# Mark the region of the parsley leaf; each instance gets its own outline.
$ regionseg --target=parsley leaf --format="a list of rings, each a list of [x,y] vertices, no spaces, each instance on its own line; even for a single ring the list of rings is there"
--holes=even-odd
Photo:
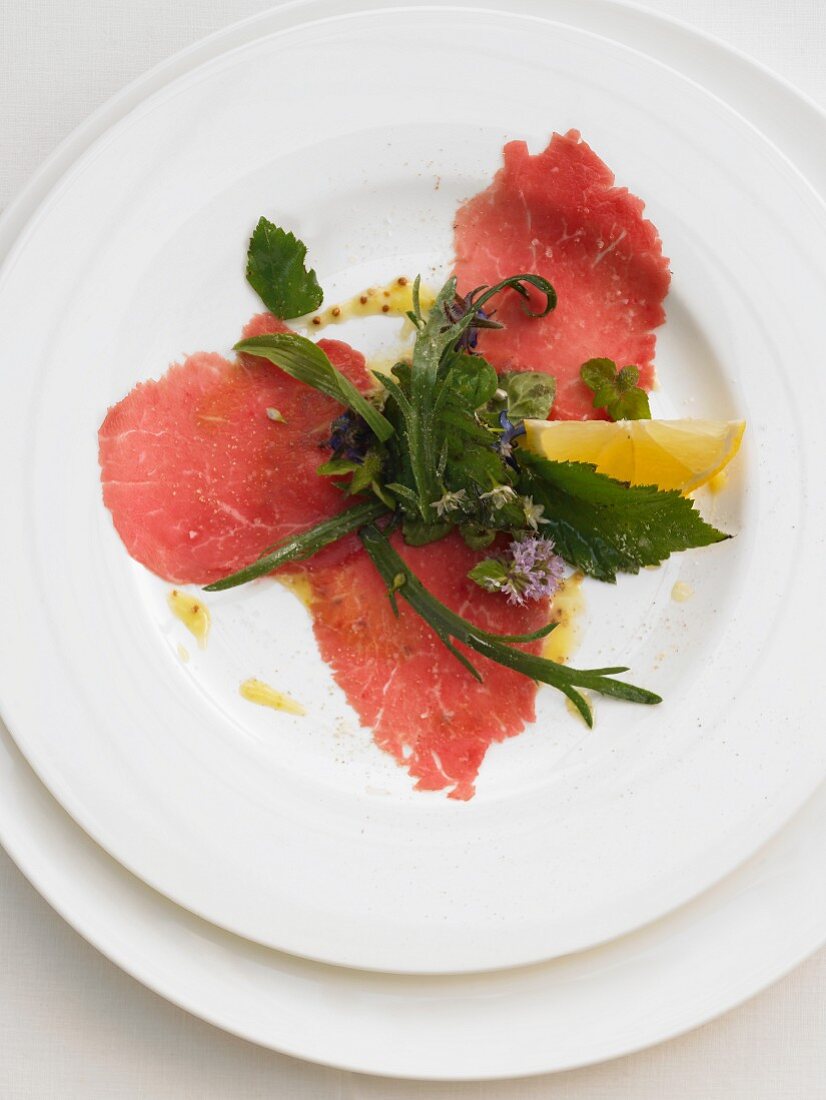
[[[651,419],[648,394],[638,386],[639,368],[630,364],[618,370],[613,360],[605,358],[594,358],[583,364],[580,370],[580,378],[594,393],[593,404],[595,408],[604,408],[613,421],[627,419]]]
[[[246,275],[248,281],[270,311],[281,319],[288,319],[301,316],[317,309],[323,301],[323,293],[318,283],[315,271],[305,268],[306,246],[290,232],[261,217],[249,242]]]
[[[675,490],[663,491],[653,486],[631,486],[598,473],[590,464],[552,461],[520,450],[520,492],[543,506],[543,534],[553,538],[558,553],[574,566],[603,581],[615,581],[618,572],[636,573],[644,566],[659,564],[674,552],[712,544],[731,537],[706,523],[695,509],[692,501]]]

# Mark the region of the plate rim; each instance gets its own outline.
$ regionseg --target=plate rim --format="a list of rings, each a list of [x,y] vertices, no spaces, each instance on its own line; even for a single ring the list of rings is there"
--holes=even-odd
[[[38,188],[50,187],[49,176],[59,168],[64,158],[71,156],[75,145],[81,145],[86,137],[91,142],[98,135],[93,132],[96,126],[108,127],[113,120],[109,116],[135,96],[141,96],[154,80],[175,77],[174,69],[186,60],[202,55],[206,60],[208,47],[225,44],[242,31],[264,23],[275,15],[290,9],[302,9],[318,6],[319,0],[293,0],[277,9],[261,13],[228,27],[189,47],[152,69],[120,92],[96,111],[63,141],[44,163],[24,190],[8,207],[0,223],[0,250],[3,246],[3,237],[18,233],[13,228],[14,220],[20,218],[27,205],[34,205],[38,200]],[[791,84],[742,52],[727,46],[711,36],[683,24],[678,20],[655,13],[636,4],[623,3],[616,0],[599,0],[599,7],[614,10],[615,14],[624,11],[676,35],[687,35],[736,59],[755,75],[768,80],[778,88],[791,95],[799,106],[804,106],[814,111],[816,125],[821,128],[826,114],[820,107]],[[822,941],[822,934],[814,946],[807,947],[802,954],[780,964],[773,976],[761,980],[760,989],[788,970]],[[673,1036],[730,1007],[757,991],[757,986],[713,1012],[670,1032]],[[637,1047],[598,1056],[588,1061],[575,1063],[581,1065],[625,1053]],[[151,981],[133,971],[124,961],[114,960],[140,980],[154,988]],[[0,811],[0,835],[9,848],[14,846],[8,842],[9,829],[3,827],[2,815]],[[658,1038],[643,1040],[640,1047],[670,1037],[664,1034]],[[83,934],[87,934],[65,913],[61,914]],[[47,887],[35,881],[40,892],[47,896]],[[368,1072],[388,1072],[384,1070],[375,1071],[359,1067],[346,1067]],[[480,1079],[458,1075],[450,1079]],[[566,0],[559,0],[558,6],[566,6]],[[111,957],[115,952],[108,953],[96,943],[98,947]],[[574,1063],[557,1068],[573,1068]],[[422,5],[418,3],[414,6],[442,6],[433,4]],[[197,1009],[183,1005],[197,1014]],[[166,993],[162,993],[170,999],[177,999]],[[531,1069],[531,1074],[544,1071]],[[542,8],[546,13],[551,4]],[[141,883],[141,889],[149,889]],[[60,906],[52,902],[60,912]],[[101,850],[101,855],[110,858]],[[500,1076],[513,1076],[509,1073]],[[96,941],[90,936],[91,943]],[[811,183],[806,173],[805,178]]]

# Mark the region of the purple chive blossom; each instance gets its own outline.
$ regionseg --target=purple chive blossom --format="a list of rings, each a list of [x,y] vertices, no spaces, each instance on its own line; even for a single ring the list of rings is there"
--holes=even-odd
[[[537,600],[555,595],[563,579],[565,566],[562,558],[555,554],[553,540],[536,535],[531,535],[511,542],[504,555],[486,559],[480,566],[490,563],[491,568],[487,570],[477,567],[478,575],[477,582],[490,591],[497,591],[507,595],[509,604],[523,605],[529,600]]]

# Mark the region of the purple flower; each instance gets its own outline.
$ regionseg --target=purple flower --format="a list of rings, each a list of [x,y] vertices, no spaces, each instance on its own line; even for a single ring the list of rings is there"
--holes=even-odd
[[[332,449],[334,458],[339,459],[343,458],[359,463],[363,461],[372,440],[372,434],[368,425],[359,415],[348,409],[331,423],[331,435],[325,444]]]
[[[470,312],[473,316],[473,320],[456,341],[456,350],[472,353],[478,343],[478,329],[483,328],[502,328],[500,324],[491,319],[492,315],[480,308],[474,308],[473,299],[474,292],[464,298],[457,293],[453,301],[445,306],[445,314],[449,324],[455,324]]]
[[[512,541],[508,549],[511,562],[509,570],[508,588],[509,602],[523,604],[526,599],[539,599],[553,596],[559,587],[564,575],[564,560],[554,552],[554,543],[552,539],[534,536]]]
[[[526,434],[526,430],[522,421],[514,424],[509,420],[507,412],[503,410],[499,415],[499,422],[502,429],[502,433],[497,442],[493,443],[493,447],[507,463],[517,470],[517,464],[513,456],[513,441],[519,437]]]
[[[555,595],[562,581],[564,574],[564,560],[555,553],[553,540],[534,535],[513,540],[503,555],[485,559],[469,575],[488,591],[497,591],[507,595],[510,604],[524,605],[529,600],[537,600]]]

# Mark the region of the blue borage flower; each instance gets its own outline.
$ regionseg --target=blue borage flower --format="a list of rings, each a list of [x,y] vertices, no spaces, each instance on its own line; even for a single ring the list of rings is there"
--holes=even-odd
[[[456,342],[455,347],[457,351],[472,353],[477,346],[479,329],[483,328],[496,329],[503,327],[500,323],[492,320],[493,313],[474,306],[473,300],[476,290],[464,297],[457,293],[453,301],[445,306],[445,315],[451,326],[461,320],[467,313],[472,312],[475,320],[464,331]]]
[[[347,459],[354,462],[361,463],[364,459],[373,439],[373,434],[363,417],[349,410],[347,410],[331,422],[331,434],[326,444],[333,452],[333,457],[337,459]]]
[[[499,415],[499,423],[502,429],[502,433],[498,440],[493,444],[493,449],[497,451],[504,460],[514,469],[518,469],[518,465],[513,457],[513,441],[526,434],[524,423],[521,419],[517,425],[511,422],[506,411],[502,410]]]

